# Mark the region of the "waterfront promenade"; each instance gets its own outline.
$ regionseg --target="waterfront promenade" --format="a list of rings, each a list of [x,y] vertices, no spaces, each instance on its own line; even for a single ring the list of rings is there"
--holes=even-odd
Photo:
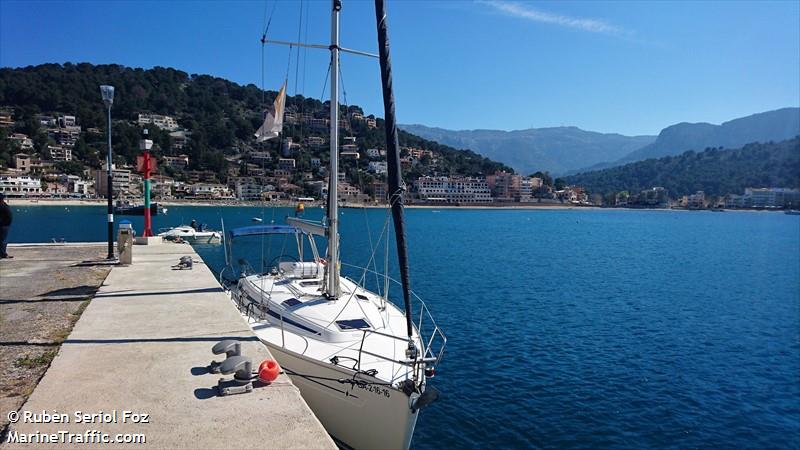
[[[220,288],[213,275],[189,245],[165,244],[134,246],[133,265],[114,267],[61,347],[46,373],[19,412],[19,419],[9,427],[9,434],[38,435],[66,432],[85,438],[96,431],[113,439],[133,435],[144,436],[146,447],[159,448],[335,448],[334,444],[287,376],[282,375],[269,386],[256,387],[252,393],[217,397],[215,387],[221,375],[208,373],[204,368],[212,359],[222,359],[211,354],[211,347],[222,339],[234,339],[241,342],[243,355],[252,357],[255,366],[270,356],[267,349],[259,342]],[[23,423],[26,412],[41,415],[42,411],[68,415],[69,423]],[[171,266],[187,254],[196,261],[192,270],[172,270]],[[75,412],[82,414],[106,414],[93,417],[89,423],[77,423]],[[8,448],[30,448],[31,444],[4,444]],[[56,447],[74,447],[83,445],[60,443]],[[143,447],[143,444],[115,444],[119,446]]]

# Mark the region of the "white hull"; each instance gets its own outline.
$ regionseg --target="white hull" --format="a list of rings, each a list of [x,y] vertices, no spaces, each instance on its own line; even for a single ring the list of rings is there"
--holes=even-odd
[[[217,243],[221,242],[221,234],[215,231],[197,231],[189,226],[180,226],[158,234],[160,236],[166,239],[173,240],[179,238],[185,241],[193,243],[206,244]]]
[[[300,390],[303,397],[330,435],[340,442],[355,449],[408,449],[419,412],[412,413],[410,406],[412,399],[394,387],[370,385],[361,387],[330,380],[313,379],[289,374],[292,381]],[[268,341],[263,340],[285,372],[333,379],[352,378],[354,372],[298,355]]]

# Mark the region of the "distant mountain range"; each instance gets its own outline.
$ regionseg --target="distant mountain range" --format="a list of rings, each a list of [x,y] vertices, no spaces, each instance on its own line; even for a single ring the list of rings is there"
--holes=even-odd
[[[518,172],[527,175],[539,170],[545,170],[558,174],[605,162],[619,159],[655,141],[656,136],[625,136],[618,134],[606,134],[582,130],[576,127],[558,127],[510,131],[494,130],[464,130],[458,131],[429,127],[422,125],[400,125],[400,128],[418,136],[457,148],[469,148],[491,159],[499,161],[511,166]]]
[[[556,175],[571,174],[623,165],[628,163],[647,159],[680,154],[688,150],[701,151],[708,147],[735,148],[754,142],[782,141],[800,135],[800,108],[784,108],[732,120],[719,125],[704,123],[681,123],[667,127],[656,136],[626,136],[585,131],[575,127],[544,128],[513,131],[487,130],[455,131],[416,125],[400,125],[414,134],[451,146],[471,148],[483,155],[510,165],[523,174],[528,174],[537,170],[547,170]]]

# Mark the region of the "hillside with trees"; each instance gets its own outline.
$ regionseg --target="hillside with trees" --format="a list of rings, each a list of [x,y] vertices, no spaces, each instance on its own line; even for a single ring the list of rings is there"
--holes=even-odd
[[[800,188],[800,138],[796,137],[787,141],[749,144],[739,149],[708,148],[703,152],[688,151],[679,155],[647,160],[608,169],[583,173],[565,178],[566,183],[581,185],[591,193],[609,194],[623,191],[636,192],[656,186],[664,187],[672,198],[703,191],[708,195],[723,196],[729,193],[742,193],[746,187],[775,187]]]
[[[104,160],[105,146],[106,110],[100,98],[99,85],[108,84],[116,87],[112,114],[113,147],[116,164],[134,164],[142,129],[136,122],[139,113],[148,113],[173,116],[189,138],[185,147],[175,151],[169,132],[148,126],[155,156],[188,154],[190,163],[189,169],[214,171],[222,181],[228,176],[228,169],[238,156],[254,150],[278,152],[280,144],[277,139],[259,145],[255,144],[254,133],[263,119],[263,112],[278,93],[262,90],[251,84],[244,86],[214,76],[190,74],[170,68],[157,67],[147,70],[114,65],[71,64],[67,63],[0,69],[0,109],[13,111],[15,126],[1,133],[23,133],[31,138],[36,152],[46,157],[48,138],[37,118],[41,115],[67,114],[75,116],[83,130],[96,129],[95,133],[83,132],[73,148],[74,163],[67,168],[72,172],[88,167],[100,167]],[[423,158],[407,169],[406,176],[413,178],[424,175],[483,175],[510,168],[468,150],[458,150],[401,131],[400,145],[434,151],[437,157],[434,162]],[[377,118],[376,127],[350,121],[343,135],[356,137],[360,153],[369,148],[385,148],[383,121]],[[287,112],[323,118],[328,116],[329,103],[299,95],[287,97]],[[301,142],[309,136],[327,136],[327,130],[310,128],[299,123],[285,125],[283,137],[292,137],[294,142]],[[0,136],[0,166],[8,167],[18,151],[4,136]],[[316,149],[304,149],[299,164],[314,157],[327,161],[327,147]],[[343,164],[349,179],[367,165],[367,157]],[[342,106],[342,118],[346,120],[354,113],[364,114],[359,106]]]

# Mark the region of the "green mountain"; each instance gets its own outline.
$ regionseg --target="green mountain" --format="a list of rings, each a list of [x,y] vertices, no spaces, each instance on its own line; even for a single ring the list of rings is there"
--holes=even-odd
[[[800,138],[796,137],[787,141],[749,144],[739,149],[729,150],[718,148],[709,148],[702,152],[688,151],[678,155],[646,160],[606,169],[578,174],[566,178],[567,183],[581,185],[591,192],[605,194],[623,191],[636,192],[656,186],[664,187],[673,198],[701,190],[710,195],[721,196],[730,193],[742,193],[746,187],[777,187],[800,188]]]
[[[99,85],[108,84],[116,87],[112,112],[114,153],[118,163],[135,163],[141,131],[135,123],[140,112],[174,116],[190,137],[185,148],[173,150],[169,133],[149,126],[157,156],[185,153],[190,157],[190,169],[212,170],[223,180],[227,177],[228,169],[238,156],[250,150],[278,150],[278,140],[272,140],[260,148],[255,144],[253,135],[263,119],[264,105],[271,105],[277,93],[273,91],[264,92],[252,84],[244,86],[214,76],[190,74],[176,69],[159,67],[146,70],[115,65],[72,64],[68,63],[0,69],[0,108],[13,110],[16,123],[12,131],[29,134],[40,152],[46,152],[47,137],[37,118],[39,114],[74,114],[84,131],[72,151],[79,164],[98,168],[104,159],[105,147],[106,110],[100,98]],[[400,145],[432,150],[437,158],[421,158],[406,171],[409,177],[443,174],[478,175],[510,168],[467,150],[459,150],[401,131]],[[342,106],[342,118],[349,121],[348,130],[342,135],[356,137],[359,151],[365,152],[367,148],[385,147],[383,121],[377,118],[377,127],[367,127],[363,121],[350,120],[353,113],[363,113],[359,106]],[[287,111],[322,118],[328,115],[329,103],[299,95],[287,98]],[[327,129],[312,129],[305,125],[298,124],[285,126],[284,134],[298,142],[310,136],[327,136]],[[298,176],[313,156],[327,161],[327,149],[304,149],[298,160]],[[362,156],[359,160],[344,163],[344,169],[352,182],[366,167],[368,158]],[[5,139],[0,139],[0,166],[9,164],[15,151]],[[85,133],[88,128],[98,128],[102,133]]]
[[[800,134],[800,108],[785,108],[756,114],[736,119],[717,125],[706,123],[681,123],[668,127],[661,131],[656,141],[622,158],[620,162],[631,162],[645,159],[679,154],[687,150],[698,150],[708,147],[715,147],[736,148],[749,143],[756,142],[781,141],[792,138]]]
[[[487,157],[500,161],[513,167],[519,172],[527,175],[539,170],[545,170],[558,174],[572,171],[603,162],[616,160],[655,141],[655,136],[627,136],[586,131],[575,127],[560,127],[531,129],[510,131],[494,130],[451,130],[427,127],[422,125],[399,125],[402,129],[431,140],[458,148],[470,148]]]
[[[681,123],[670,126],[662,130],[654,142],[630,153],[619,159],[592,166],[586,166],[581,171],[597,170],[647,159],[679,154],[689,150],[699,151],[709,147],[737,148],[752,142],[780,141],[792,138],[800,134],[800,108],[784,108],[735,119],[718,125],[707,123]]]

